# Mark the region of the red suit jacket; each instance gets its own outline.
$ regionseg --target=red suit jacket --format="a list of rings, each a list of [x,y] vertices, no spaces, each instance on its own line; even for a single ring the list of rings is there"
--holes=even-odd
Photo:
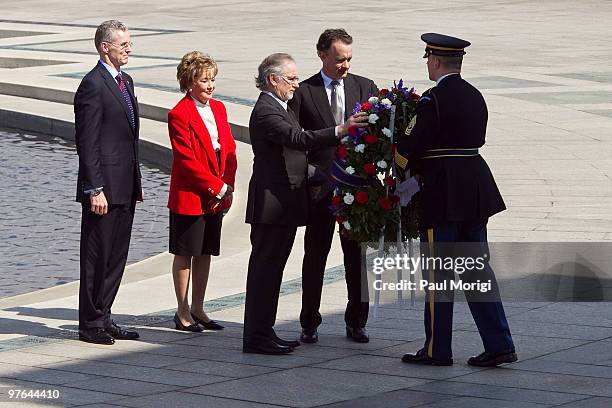
[[[172,146],[173,156],[168,207],[172,212],[183,215],[197,215],[214,213],[208,205],[212,198],[219,194],[224,184],[234,187],[237,164],[236,153],[236,145],[229,126],[226,109],[222,102],[212,99],[209,102],[217,127],[221,149],[220,154],[220,165],[218,165],[216,156],[209,133],[191,97],[188,93],[168,114],[169,135]],[[221,211],[231,206],[230,202],[225,201],[215,212]]]

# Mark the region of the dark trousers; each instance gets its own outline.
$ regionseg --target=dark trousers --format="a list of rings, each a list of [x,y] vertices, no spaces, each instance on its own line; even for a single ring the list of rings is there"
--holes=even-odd
[[[493,271],[486,261],[484,269],[478,272],[478,278],[482,282],[491,280],[492,288],[490,292],[483,294],[477,291],[464,291],[471,313],[479,331],[485,350],[491,352],[514,351],[514,346],[505,313],[499,294],[499,288]],[[488,254],[486,219],[472,222],[449,223],[441,226],[421,231],[422,252],[429,257],[445,257],[454,245],[439,243],[476,243],[476,245],[470,244],[458,244],[454,247],[468,248],[474,254]],[[452,291],[426,291],[424,314],[424,322],[426,337],[424,348],[430,357],[439,358],[452,358],[451,344],[452,336],[453,305],[454,295]],[[453,272],[440,271],[433,268],[428,269],[423,268],[423,280],[438,282],[453,280]],[[468,280],[469,276],[462,277],[463,281]]]
[[[127,259],[135,207],[135,203],[124,205],[116,205],[110,206],[107,214],[101,216],[91,212],[89,203],[82,205],[82,214],[80,252],[79,322],[79,329],[87,329],[97,327],[107,327],[110,323],[111,307],[117,293],[123,274]]]
[[[297,230],[296,226],[271,225],[263,224],[252,224],[250,237],[252,249],[249,261],[247,279],[244,322],[243,345],[250,346],[265,343],[275,338],[276,335],[273,328],[276,318],[280,290],[283,272],[292,248]]]
[[[329,207],[331,194],[311,206],[311,211],[304,238],[304,255],[302,267],[302,307],[300,315],[301,326],[305,329],[312,330],[317,328],[322,320],[319,310],[322,292],[323,281],[327,258],[330,251],[336,223]],[[348,295],[348,301],[345,313],[345,322],[347,326],[354,328],[364,328],[367,322],[369,307],[367,289],[367,276],[365,276],[365,268],[362,268],[362,259],[360,243],[340,236],[344,259],[345,277]]]

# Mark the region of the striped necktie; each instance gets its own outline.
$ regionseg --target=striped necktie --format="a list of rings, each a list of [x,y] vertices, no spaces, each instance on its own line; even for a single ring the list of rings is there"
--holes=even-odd
[[[125,82],[122,77],[121,73],[120,71],[115,78],[118,84],[120,92],[121,92],[128,107],[132,128],[135,129],[135,119],[134,110],[131,98],[128,92]]]

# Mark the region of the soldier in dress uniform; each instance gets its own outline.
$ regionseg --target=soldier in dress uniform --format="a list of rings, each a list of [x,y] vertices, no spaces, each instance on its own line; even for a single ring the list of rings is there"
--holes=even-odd
[[[484,98],[478,90],[462,78],[460,74],[464,51],[471,43],[462,39],[428,32],[420,37],[426,43],[425,54],[429,77],[436,85],[424,93],[417,105],[416,116],[397,143],[395,162],[403,169],[418,169],[420,190],[418,210],[422,244],[428,256],[433,256],[437,248],[448,248],[449,243],[468,243],[479,248],[481,254],[488,254],[486,225],[489,217],[506,209],[489,167],[477,150],[484,145],[488,113]],[[468,360],[468,364],[478,366],[493,366],[516,361],[517,357],[493,271],[487,262],[478,279],[490,279],[493,287],[487,296],[481,296],[477,290],[464,292],[484,345],[484,352]],[[427,365],[452,365],[451,337],[452,333],[453,292],[426,290],[424,317],[426,336],[424,347],[415,354],[404,354],[402,362]],[[422,271],[424,280],[435,281],[454,279],[452,273],[431,269]]]

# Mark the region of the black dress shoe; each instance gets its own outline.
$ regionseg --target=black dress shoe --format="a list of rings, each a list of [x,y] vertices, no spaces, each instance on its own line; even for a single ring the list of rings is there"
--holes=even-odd
[[[196,316],[195,314],[191,313],[191,315],[195,322],[201,325],[204,329],[211,330],[222,330],[225,328],[224,327],[213,320],[209,320],[209,322],[206,322]]]
[[[270,340],[269,342],[250,345],[243,345],[243,353],[251,353],[271,355],[281,355],[288,354],[293,352],[293,348],[285,346],[280,345]]]
[[[413,364],[427,365],[438,366],[450,366],[454,364],[452,358],[444,358],[442,359],[429,357],[427,353],[424,349],[420,349],[416,354],[405,354],[402,358],[402,362]]]
[[[115,339],[120,340],[135,340],[140,337],[138,333],[139,332],[126,330],[118,326],[113,322],[111,322],[111,325],[105,328],[106,332]]]
[[[295,348],[300,346],[300,342],[296,340],[286,340],[282,339],[277,336],[276,336],[271,340],[275,343],[282,346],[288,347]]]
[[[300,339],[302,342],[312,344],[318,342],[318,334],[317,329],[302,329],[302,333],[301,334]]]
[[[107,345],[111,345],[115,343],[114,338],[110,335],[102,328],[91,328],[89,329],[85,329],[79,330],[79,340],[90,343]]]
[[[187,326],[184,325],[181,321],[176,312],[173,319],[175,323],[175,329],[180,331],[197,332],[201,332],[204,330],[203,329],[198,323],[194,323]]]
[[[468,359],[467,363],[469,365],[481,367],[490,367],[497,366],[501,364],[516,362],[518,360],[517,355],[514,351],[507,351],[494,353],[485,351],[477,356],[474,356]]]
[[[369,341],[369,337],[367,333],[365,328],[352,328],[347,326],[346,329],[346,336],[356,342],[361,343],[368,343]]]

